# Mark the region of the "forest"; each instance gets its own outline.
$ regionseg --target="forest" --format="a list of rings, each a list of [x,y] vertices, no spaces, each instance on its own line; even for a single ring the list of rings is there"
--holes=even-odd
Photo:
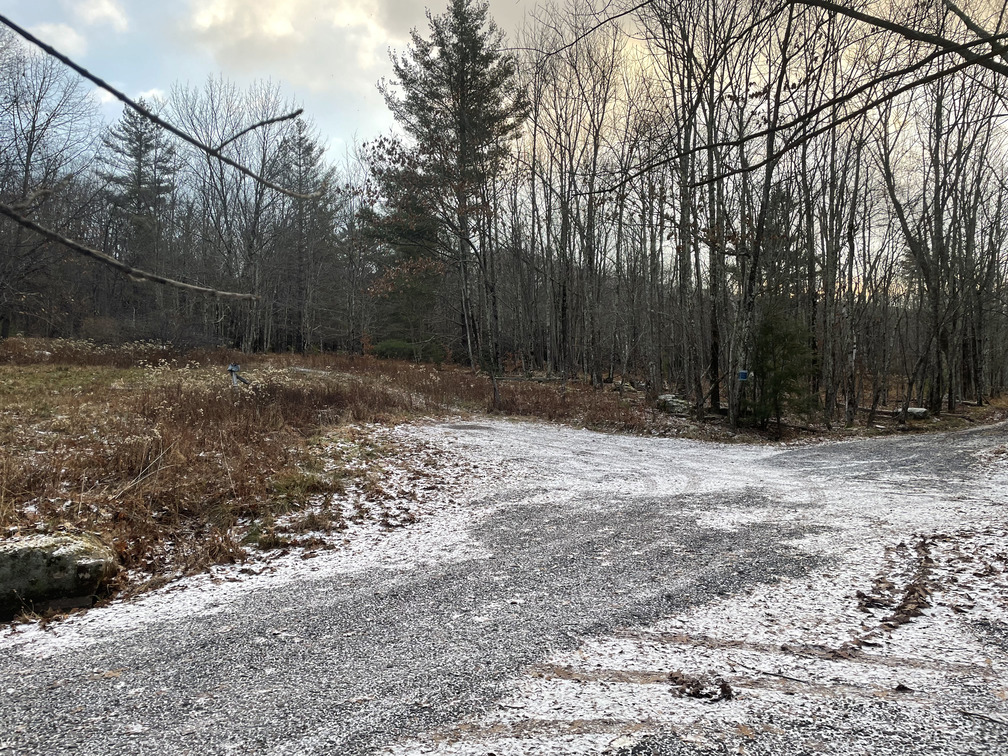
[[[36,223],[142,271],[208,288],[251,294],[250,300],[208,296],[123,275],[9,219],[0,219],[0,335],[71,337],[111,344],[145,340],[256,351],[338,351],[470,366],[487,372],[564,377],[598,385],[629,382],[682,396],[697,416],[726,412],[731,421],[799,412],[827,425],[869,422],[882,407],[920,405],[937,414],[999,396],[1008,381],[1008,262],[1005,5],[991,0],[739,0],[559,0],[539,5],[519,32],[506,35],[479,0],[450,0],[392,56],[393,77],[378,84],[398,127],[335,157],[309,115],[283,118],[297,108],[271,83],[242,87],[216,76],[199,86],[177,83],[163,100],[139,104],[251,172],[241,172],[186,143],[132,108],[115,124],[101,122],[91,83],[7,30],[0,37],[0,201]]]

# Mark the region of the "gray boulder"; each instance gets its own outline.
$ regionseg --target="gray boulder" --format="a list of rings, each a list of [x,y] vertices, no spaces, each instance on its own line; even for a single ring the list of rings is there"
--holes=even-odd
[[[662,411],[673,414],[689,414],[692,409],[692,405],[689,401],[671,394],[664,394],[657,397],[657,408]]]
[[[907,407],[907,419],[922,420],[929,418],[929,411],[927,408],[919,407]],[[898,408],[893,413],[893,417],[900,417],[902,410]]]
[[[69,608],[90,605],[99,588],[118,573],[119,566],[114,552],[94,536],[57,534],[53,535],[37,535],[0,540],[0,619],[10,619],[24,609]]]

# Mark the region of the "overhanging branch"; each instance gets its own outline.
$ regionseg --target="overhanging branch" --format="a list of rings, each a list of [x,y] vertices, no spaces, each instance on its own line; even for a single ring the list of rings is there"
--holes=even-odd
[[[941,36],[920,31],[909,26],[855,10],[832,0],[790,0],[795,4],[824,9],[899,35],[906,39],[923,43],[958,54],[971,63],[982,66],[1002,75],[1008,76],[1008,66],[980,55],[967,48],[963,49],[961,45],[954,41]]]
[[[93,74],[0,13],[0,22],[32,44],[38,47],[105,91],[142,116],[205,153],[271,189],[296,199],[319,199],[323,192],[303,193],[293,191],[276,184],[237,162],[223,155],[221,151],[225,146],[249,131],[274,123],[293,119],[302,114],[303,110],[299,109],[291,113],[256,123],[243,130],[217,147],[207,145],[161,118],[97,76]]]
[[[149,281],[192,293],[225,299],[249,301],[257,301],[258,297],[250,294],[222,291],[210,288],[193,285],[135,268],[102,252],[60,234],[25,217],[14,208],[0,201],[0,214],[5,215],[19,225],[38,234],[47,239],[75,252],[116,270],[138,281]]]
[[[830,99],[778,126],[777,131],[806,127],[820,114],[839,105],[845,104],[890,80],[911,74],[943,57],[984,44],[1000,43],[1008,38],[1008,33],[955,45],[952,49],[938,49],[923,59],[905,67],[879,75],[861,85]],[[819,135],[870,110],[893,97],[942,78],[966,70],[977,63],[972,60],[965,60],[936,73],[917,78],[907,84],[885,93],[853,111],[830,121],[827,125],[788,140],[783,148],[775,154],[776,159],[782,157],[786,152]],[[714,150],[738,148],[769,135],[771,129],[762,129],[734,139],[699,145],[667,154],[659,160],[651,161],[628,173],[618,181],[603,188],[602,193],[614,191],[654,169],[670,164],[688,155]],[[748,172],[765,165],[765,160],[753,165],[725,172],[702,181],[698,185]],[[988,52],[975,54],[978,60],[987,61],[998,53],[995,49]]]

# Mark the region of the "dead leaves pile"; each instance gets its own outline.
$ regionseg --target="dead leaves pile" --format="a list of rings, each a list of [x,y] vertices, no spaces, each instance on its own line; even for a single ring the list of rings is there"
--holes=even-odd
[[[706,700],[712,703],[725,700],[730,700],[735,697],[735,693],[728,682],[721,677],[695,676],[677,670],[669,672],[668,679],[672,684],[672,691],[682,696]]]

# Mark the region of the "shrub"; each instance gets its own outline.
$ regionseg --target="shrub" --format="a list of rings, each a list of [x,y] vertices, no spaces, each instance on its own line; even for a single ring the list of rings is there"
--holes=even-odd
[[[401,339],[386,339],[375,344],[372,348],[373,353],[378,357],[384,359],[390,359],[411,360],[415,359],[416,351],[415,347],[411,344]]]
[[[753,419],[763,429],[771,418],[776,420],[779,436],[783,415],[787,412],[794,412],[807,417],[814,410],[816,399],[811,390],[811,374],[814,364],[814,356],[808,331],[800,319],[779,308],[771,308],[763,317],[756,335],[753,367],[756,395],[751,405]]]

